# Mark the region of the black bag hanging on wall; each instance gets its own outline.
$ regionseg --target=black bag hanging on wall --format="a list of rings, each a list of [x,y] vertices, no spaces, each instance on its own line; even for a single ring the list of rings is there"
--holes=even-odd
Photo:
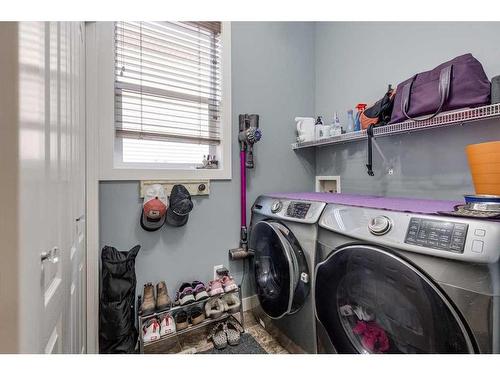
[[[137,337],[137,331],[135,327],[135,294],[136,286],[135,259],[140,249],[139,244],[127,252],[123,251],[119,251],[113,247],[105,246],[102,250],[101,256],[102,266],[102,288],[100,298],[99,351],[102,354],[134,353]]]
[[[387,91],[383,98],[370,107],[365,109],[360,116],[360,121],[362,129],[366,129],[368,142],[367,159],[367,172],[369,176],[375,176],[372,167],[372,150],[373,128],[376,126],[381,126],[386,125],[390,121],[394,103],[395,91],[389,83]]]
[[[362,129],[368,129],[371,125],[375,126],[379,126],[386,125],[390,121],[393,109],[395,93],[395,89],[394,91],[389,83],[387,91],[383,98],[378,101],[374,104],[364,110],[363,111],[360,116],[360,123]]]

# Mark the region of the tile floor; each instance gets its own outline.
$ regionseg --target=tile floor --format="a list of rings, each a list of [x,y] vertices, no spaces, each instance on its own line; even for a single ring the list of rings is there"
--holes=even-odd
[[[212,342],[206,339],[210,326],[187,333],[183,335],[148,346],[145,350],[145,354],[157,354],[192,353],[205,351],[213,348]],[[250,334],[268,354],[289,354],[286,350],[257,323],[250,312],[244,312],[245,331]]]

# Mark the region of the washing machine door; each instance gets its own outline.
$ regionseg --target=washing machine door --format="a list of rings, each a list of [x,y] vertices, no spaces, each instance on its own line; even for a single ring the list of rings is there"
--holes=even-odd
[[[254,282],[258,299],[263,310],[269,317],[277,319],[287,314],[292,314],[302,307],[310,291],[309,272],[306,258],[298,241],[291,231],[282,223],[275,221],[260,221],[251,230],[249,247],[254,251]]]
[[[347,245],[336,250],[323,262],[316,266],[315,297],[316,318],[322,325],[336,350],[341,353],[475,353],[475,347],[468,330],[458,311],[437,285],[420,270],[392,251],[369,245]]]

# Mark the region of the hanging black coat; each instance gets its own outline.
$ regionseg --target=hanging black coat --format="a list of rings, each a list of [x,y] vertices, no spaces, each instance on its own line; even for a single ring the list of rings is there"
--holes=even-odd
[[[102,266],[102,288],[100,298],[99,353],[134,353],[137,337],[137,331],[135,327],[135,292],[136,288],[135,259],[141,246],[137,245],[128,251],[119,251],[113,247],[105,246],[102,250],[101,256]]]

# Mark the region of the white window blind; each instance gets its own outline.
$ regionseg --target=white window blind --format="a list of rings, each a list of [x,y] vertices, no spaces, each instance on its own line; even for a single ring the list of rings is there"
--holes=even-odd
[[[221,141],[221,26],[220,22],[115,22],[115,138],[122,152],[123,162],[138,163],[160,163],[182,165],[201,165],[204,155],[213,154]]]

